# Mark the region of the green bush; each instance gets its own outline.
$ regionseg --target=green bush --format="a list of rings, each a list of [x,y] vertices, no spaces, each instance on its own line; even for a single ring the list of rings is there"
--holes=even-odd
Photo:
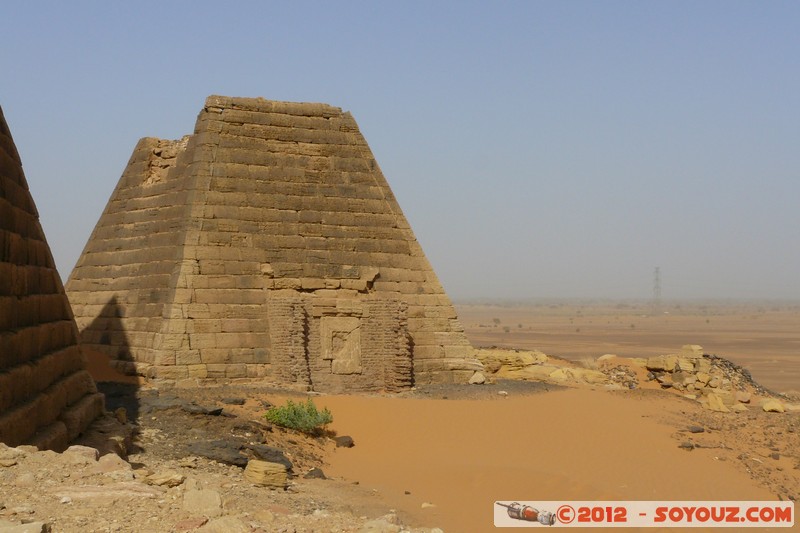
[[[283,406],[270,408],[265,416],[268,421],[276,425],[293,429],[312,434],[316,434],[320,433],[324,426],[332,422],[333,418],[331,413],[326,407],[320,412],[310,398],[304,403],[295,403],[290,400]]]

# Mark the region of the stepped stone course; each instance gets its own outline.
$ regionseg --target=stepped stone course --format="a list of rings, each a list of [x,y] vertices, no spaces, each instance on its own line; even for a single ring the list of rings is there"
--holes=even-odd
[[[325,104],[278,102],[261,99],[211,96],[198,117],[194,134],[175,142],[149,138],[140,140],[66,287],[85,343],[108,354],[123,371],[161,378],[263,378],[317,390],[400,390],[416,383],[465,382],[480,368],[454,309],[425,256],[351,114]]]
[[[38,214],[24,175],[20,159],[4,116],[0,108],[0,442],[13,446],[31,444],[43,449],[63,450],[103,411],[103,396],[97,392],[93,380],[85,369],[86,362],[78,343],[78,334],[71,310],[38,218]]]

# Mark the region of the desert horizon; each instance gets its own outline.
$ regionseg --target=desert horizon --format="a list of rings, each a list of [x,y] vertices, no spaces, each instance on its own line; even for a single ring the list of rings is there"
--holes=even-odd
[[[456,307],[469,339],[477,347],[493,346],[516,349],[538,349],[550,355],[575,360],[598,357],[608,353],[626,357],[647,357],[673,353],[686,344],[699,344],[707,353],[722,356],[750,371],[757,382],[777,392],[796,392],[800,387],[800,307],[797,302],[755,301],[662,301],[657,311],[650,300],[599,300],[547,299],[535,303],[531,301],[486,303],[481,304],[457,302]]]

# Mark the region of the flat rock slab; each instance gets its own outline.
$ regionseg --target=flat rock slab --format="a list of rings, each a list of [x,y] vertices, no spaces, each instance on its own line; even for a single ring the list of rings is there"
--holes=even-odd
[[[265,445],[248,445],[246,448],[252,452],[256,459],[269,462],[283,464],[289,472],[293,469],[293,463],[285,456],[283,451],[277,448]]]
[[[153,487],[136,482],[119,482],[105,485],[88,485],[76,487],[64,487],[58,488],[53,491],[56,496],[63,498],[71,498],[72,500],[89,499],[137,498],[154,498],[162,496],[163,492]]]
[[[214,518],[222,515],[222,501],[221,496],[218,491],[207,489],[189,490],[185,492],[183,500],[183,509],[191,514]]]
[[[25,524],[17,524],[9,522],[0,519],[0,533],[47,533],[51,531],[49,525],[44,522],[33,522]]]
[[[221,440],[192,442],[187,445],[187,449],[191,454],[207,458],[225,464],[241,467],[245,467],[249,459],[240,452],[246,443],[242,440],[234,439],[229,440]]]
[[[196,531],[207,533],[250,533],[252,528],[239,519],[231,516],[226,516],[210,521]]]

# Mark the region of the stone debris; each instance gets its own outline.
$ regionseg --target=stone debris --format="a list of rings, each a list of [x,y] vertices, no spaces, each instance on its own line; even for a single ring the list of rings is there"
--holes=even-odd
[[[288,482],[287,468],[283,464],[257,460],[250,460],[244,471],[244,477],[247,481],[256,485],[279,489],[286,489]]]
[[[679,353],[648,358],[645,363],[645,367],[650,373],[649,378],[659,383],[662,388],[677,391],[690,398],[695,398],[708,409],[717,412],[742,412],[748,409],[741,404],[750,404],[754,393],[771,396],[772,394],[754,381],[748,371],[726,359],[715,355],[704,354],[701,345],[685,345]]]
[[[196,517],[181,520],[174,525],[173,528],[175,532],[180,533],[195,530],[208,523],[209,519],[206,517]]]
[[[204,516],[210,518],[219,517],[222,513],[222,497],[218,491],[209,489],[192,489],[185,492],[183,498],[183,509],[191,514]]]
[[[666,391],[677,393],[688,399],[695,400],[711,411],[723,413],[744,413],[756,395],[772,398],[774,394],[756,383],[748,371],[720,356],[704,354],[700,345],[684,345],[679,352],[646,358],[622,358],[612,354],[606,354],[594,360],[575,362],[548,356],[542,352],[493,348],[482,348],[477,351],[477,356],[493,379],[536,381],[567,386],[602,385],[609,389],[635,389],[655,385]],[[800,410],[800,406],[782,404],[785,411]]]
[[[306,479],[327,479],[326,475],[324,474],[323,470],[317,467],[314,467],[307,472],[303,477]]]
[[[577,383],[592,384],[604,384],[608,382],[607,376],[601,371],[591,368],[584,368],[566,361],[552,359],[540,351],[508,350],[492,348],[477,350],[477,356],[487,372],[491,372],[493,378],[502,379],[541,381],[557,384]]]
[[[351,448],[355,445],[353,438],[350,436],[345,435],[341,436],[337,436],[333,438],[336,445],[336,447],[340,447]]]
[[[768,399],[763,402],[761,406],[763,411],[767,412],[784,413],[785,409],[784,405],[777,399]]]
[[[469,379],[468,383],[471,384],[476,384],[478,385],[486,383],[486,379],[485,375],[481,372],[475,372],[475,374]]]
[[[51,529],[46,522],[42,522],[16,523],[4,520],[0,520],[0,533],[50,533]]]
[[[39,527],[40,531],[69,532],[88,531],[125,533],[191,531],[248,531],[253,533],[279,531],[358,531],[371,521],[380,522],[388,508],[379,509],[373,492],[342,480],[289,479],[286,465],[279,462],[289,490],[276,490],[247,481],[242,468],[187,453],[187,441],[234,441],[255,465],[258,454],[280,457],[305,472],[322,463],[318,451],[329,450],[333,445],[329,439],[307,437],[296,432],[260,423],[258,419],[193,415],[181,407],[190,398],[198,405],[213,405],[219,398],[220,388],[201,387],[172,392],[147,387],[135,392],[136,408],[127,411],[137,415],[124,425],[125,430],[135,429],[136,441],[128,446],[128,460],[101,453],[83,442],[94,440],[95,425],[102,431],[97,441],[106,442],[109,420],[119,429],[123,426],[109,413],[105,414],[80,441],[61,454],[28,446],[10,447],[0,443],[0,457],[10,464],[0,468],[0,527]],[[353,514],[354,497],[370,506],[369,517]],[[396,520],[401,532],[430,533],[441,530],[408,527]],[[225,386],[227,393],[253,391],[254,384]],[[152,409],[153,404],[169,403],[173,407]]]
[[[708,393],[705,398],[707,402],[707,408],[710,410],[720,412],[730,412],[730,411],[723,401],[721,397],[717,394],[713,393]]]
[[[197,530],[198,532],[209,533],[252,533],[252,528],[240,519],[232,516],[226,516],[212,520],[198,529]]]
[[[397,533],[402,531],[403,529],[398,520],[397,516],[392,513],[366,522],[358,531],[358,533]]]
[[[178,472],[167,470],[168,471],[161,472],[147,476],[145,480],[148,484],[156,486],[175,487],[180,485],[185,481],[186,477]]]

